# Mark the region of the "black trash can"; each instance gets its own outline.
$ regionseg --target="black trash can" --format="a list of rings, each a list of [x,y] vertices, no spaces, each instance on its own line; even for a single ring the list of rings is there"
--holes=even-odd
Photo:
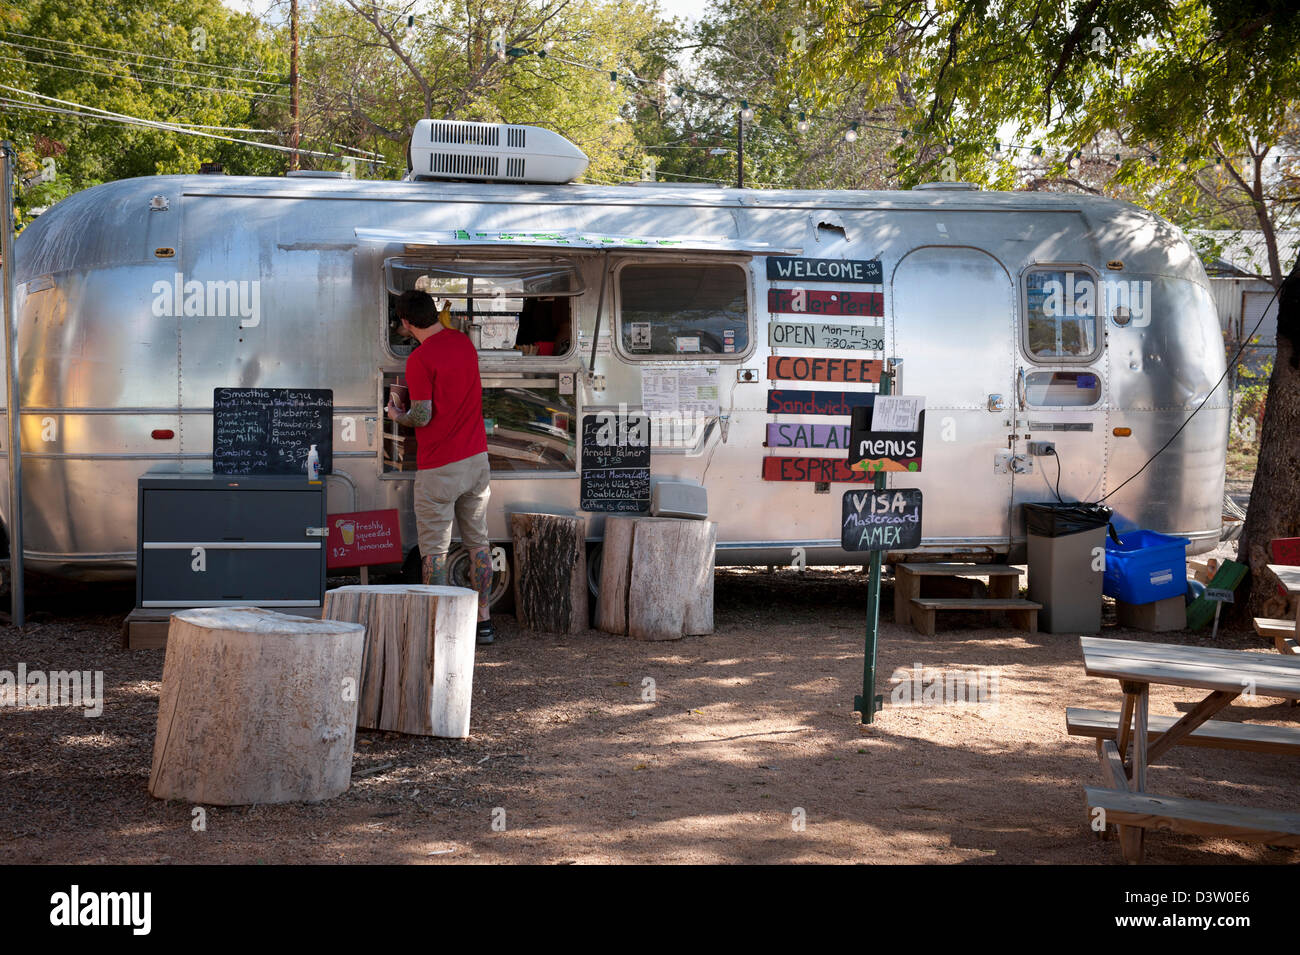
[[[1105,535],[1113,511],[1099,504],[1076,502],[1023,504],[1028,544],[1028,599],[1044,604],[1039,616],[1039,630],[1051,633],[1098,633],[1101,627]]]

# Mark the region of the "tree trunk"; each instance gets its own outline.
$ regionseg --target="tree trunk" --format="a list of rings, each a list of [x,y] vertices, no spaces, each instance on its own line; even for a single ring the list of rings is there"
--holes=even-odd
[[[1296,366],[1299,355],[1297,338],[1300,331],[1300,258],[1296,262],[1278,295],[1278,324],[1277,351],[1267,396],[1261,430],[1258,461],[1245,522],[1239,545],[1238,560],[1249,565],[1251,570],[1248,598],[1233,605],[1238,611],[1233,622],[1246,627],[1253,616],[1280,617],[1276,580],[1264,565],[1270,563],[1269,544],[1273,538],[1300,536],[1300,371]]]
[[[606,632],[624,634],[643,640],[669,640],[713,632],[713,595],[716,522],[661,518],[611,518],[607,520],[602,557],[601,589],[598,599],[597,627]]]
[[[511,515],[514,562],[514,592],[517,619],[524,628],[540,632],[573,633],[587,629],[589,612],[586,555],[585,518],[544,514],[518,513]]]
[[[373,585],[340,587],[325,593],[324,618],[360,623],[367,629],[358,702],[359,727],[446,738],[467,738],[469,733],[478,597],[475,591],[458,587],[426,585]]]
[[[215,806],[324,800],[342,794],[350,783],[364,632],[359,625],[289,616],[262,609],[241,607],[186,610],[172,615],[168,636],[149,789],[154,797]]]

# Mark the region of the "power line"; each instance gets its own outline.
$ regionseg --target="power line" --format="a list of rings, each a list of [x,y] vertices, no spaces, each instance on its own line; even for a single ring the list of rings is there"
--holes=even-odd
[[[264,71],[260,68],[256,69],[207,63],[200,61],[186,60],[141,52],[129,51],[48,37],[35,36],[15,31],[7,31],[2,35],[9,36],[16,36],[48,43],[53,43],[66,46],[73,46],[106,52],[123,53],[128,55],[190,65],[201,66],[215,70],[225,70],[254,73],[261,75]]]
[[[42,62],[3,56],[0,56],[0,61],[18,62],[30,67],[38,67],[106,77],[113,80],[128,81],[153,85],[165,85],[190,90],[215,92],[220,94],[269,99],[285,101],[286,97],[275,94],[242,89],[209,87],[160,79],[128,76]]]
[[[114,66],[167,71],[174,74],[189,76],[198,76],[208,79],[236,80],[237,82],[278,87],[285,86],[283,82],[236,76],[210,70],[189,70],[152,63],[129,63],[120,57],[105,57],[74,51],[57,50],[4,40],[0,40],[1,45],[61,58],[74,57]],[[123,51],[123,55],[139,57],[143,55]]]

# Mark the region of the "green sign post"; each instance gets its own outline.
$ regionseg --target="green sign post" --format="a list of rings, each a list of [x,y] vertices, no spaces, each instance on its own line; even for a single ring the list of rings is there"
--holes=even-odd
[[[854,709],[859,712],[862,724],[873,724],[875,713],[881,709],[883,704],[882,696],[875,693],[875,674],[877,658],[878,632],[883,554],[881,550],[872,550],[871,557],[866,627],[864,647],[863,676],[862,692],[854,699]],[[879,393],[885,395],[891,394],[892,372],[882,372]],[[885,490],[886,478],[883,470],[875,474],[873,487],[877,490]]]

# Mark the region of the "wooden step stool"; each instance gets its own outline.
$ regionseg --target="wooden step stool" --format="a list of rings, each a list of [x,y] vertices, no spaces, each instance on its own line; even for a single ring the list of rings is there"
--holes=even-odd
[[[905,625],[911,623],[924,635],[935,635],[935,614],[940,610],[1009,611],[1015,626],[1030,632],[1037,631],[1037,613],[1043,606],[1038,603],[1017,598],[1021,570],[1007,565],[962,563],[899,563],[894,566],[894,598],[895,622]],[[988,598],[921,598],[920,593],[921,577],[989,577]]]

